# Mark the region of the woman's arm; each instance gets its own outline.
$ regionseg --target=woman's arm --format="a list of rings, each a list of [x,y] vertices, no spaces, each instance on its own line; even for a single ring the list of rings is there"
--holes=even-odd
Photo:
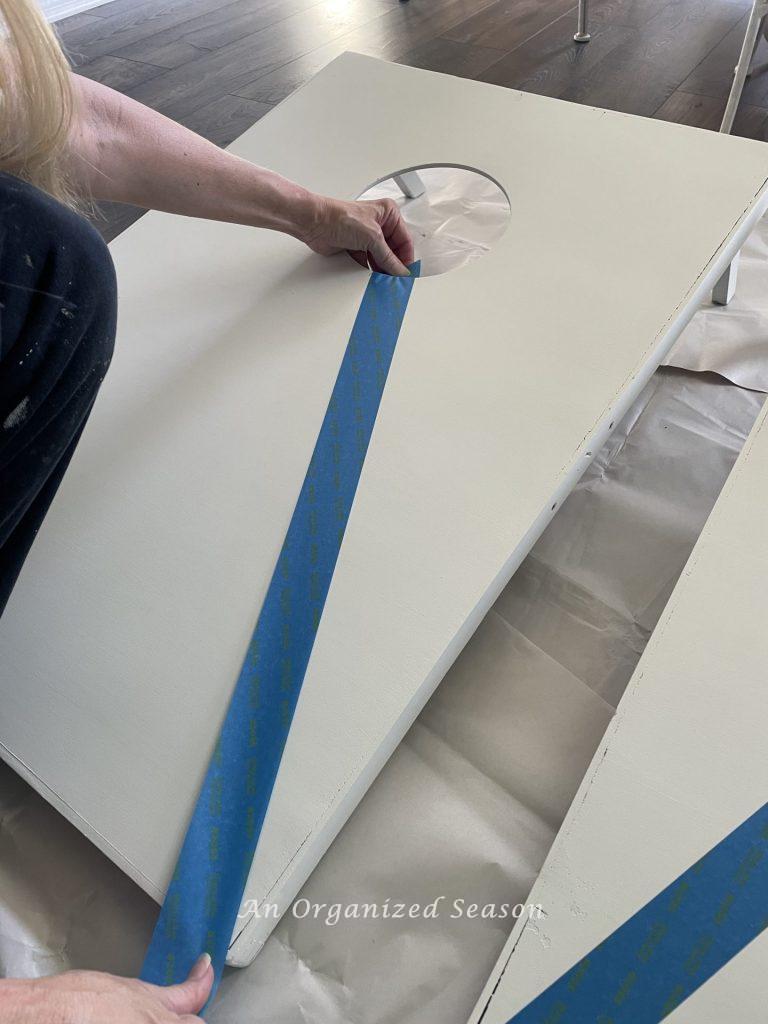
[[[373,268],[401,276],[413,258],[412,242],[397,207],[392,201],[348,202],[317,195],[271,171],[234,156],[164,116],[100,84],[73,75],[77,113],[69,143],[69,173],[76,189],[82,194],[190,216],[237,223],[287,232],[323,255],[346,249],[364,266],[368,255]]]

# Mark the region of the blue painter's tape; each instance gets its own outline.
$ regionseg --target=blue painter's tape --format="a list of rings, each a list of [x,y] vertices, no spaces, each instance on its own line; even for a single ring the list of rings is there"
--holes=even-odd
[[[510,1024],[658,1024],[768,927],[768,807],[767,803],[609,936],[590,953],[511,1019]]]
[[[143,966],[142,979],[159,984],[183,981],[196,958],[206,950],[212,957],[218,985],[254,855],[330,585],[406,308],[420,264],[412,266],[410,277],[396,278],[376,273],[371,275],[348,343],[303,485],[221,730]]]

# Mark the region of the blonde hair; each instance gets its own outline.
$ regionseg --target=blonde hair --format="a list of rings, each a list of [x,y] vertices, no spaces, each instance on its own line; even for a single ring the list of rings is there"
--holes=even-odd
[[[62,165],[63,150],[73,118],[73,96],[68,63],[55,33],[33,0],[0,0],[0,13],[3,23],[0,29],[0,170],[17,175],[65,202],[72,202]]]

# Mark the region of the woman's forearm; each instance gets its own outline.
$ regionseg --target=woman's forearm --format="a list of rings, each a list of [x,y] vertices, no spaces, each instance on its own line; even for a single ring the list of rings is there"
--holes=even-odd
[[[319,198],[293,182],[224,151],[179,124],[105,86],[75,75],[74,82],[78,110],[70,142],[69,170],[77,190],[96,199],[108,199],[169,212],[284,231],[305,239],[319,215]]]
[[[318,253],[327,254],[346,249],[359,263],[395,275],[404,275],[414,257],[412,241],[397,206],[390,200],[353,202],[317,195],[276,173],[230,154],[166,117],[102,85],[74,75],[76,114],[68,145],[68,168],[74,188],[86,197],[126,202],[149,209],[282,231],[296,237]]]

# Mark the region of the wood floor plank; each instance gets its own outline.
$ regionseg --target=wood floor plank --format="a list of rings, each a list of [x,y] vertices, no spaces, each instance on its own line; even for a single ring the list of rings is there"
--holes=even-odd
[[[712,0],[704,4],[699,0],[671,0],[637,30],[632,42],[620,56],[631,62],[635,60],[650,61],[683,79],[699,64],[703,56],[709,53],[743,18],[744,3],[731,0]]]
[[[127,58],[155,65],[167,70],[172,70],[190,62],[210,52],[208,48],[197,46],[187,42],[182,38],[161,44],[156,44],[154,38],[150,40],[143,40],[133,48],[122,49],[118,57],[131,50],[137,56]]]
[[[107,9],[109,7],[109,3],[100,3],[96,6],[88,9],[87,16],[92,17],[106,17],[110,15]],[[77,17],[80,15],[74,15],[71,17]]]
[[[195,48],[198,53],[214,50],[318,5],[322,0],[235,0],[222,9],[211,7],[200,15],[178,23],[148,38],[141,39],[115,51],[118,55],[156,63],[156,52],[168,46],[185,44]]]
[[[213,0],[139,0],[125,7],[120,0],[114,0],[104,8],[110,11],[110,15],[96,19],[79,30],[72,31],[67,27],[68,18],[61,21],[59,30],[60,36],[73,63],[82,64],[101,56],[112,53],[138,40],[150,38],[169,27],[186,22],[192,17],[210,10]],[[219,4],[219,10],[223,11],[228,5],[227,0]]]
[[[702,60],[682,83],[681,89],[691,94],[726,98],[732,81],[734,69],[744,37],[748,18],[744,16]],[[761,43],[759,48],[762,52],[765,43]]]
[[[352,50],[371,56],[380,56],[376,38],[377,32],[369,31],[364,35],[372,41],[368,44],[362,42],[356,46],[348,45],[347,37],[341,38],[276,67],[267,73],[259,76],[253,81],[237,88],[236,94],[270,104],[277,104],[308,81],[327,64],[346,51]],[[385,27],[376,25],[376,30],[381,30]]]
[[[89,26],[98,24],[99,20],[95,15],[90,12],[81,12],[53,24],[52,27],[61,38],[67,35],[74,36],[80,33]]]
[[[615,25],[640,28],[669,4],[670,0],[594,0],[589,6],[589,17],[593,24],[609,23]]]
[[[103,5],[101,10],[107,12],[106,16],[112,18],[137,14],[142,17],[149,17],[163,13],[178,5],[172,0],[168,2],[164,0],[112,0],[107,4]]]
[[[630,27],[641,28],[664,9],[677,7],[683,0],[591,0],[589,7],[589,17],[597,22],[609,22],[616,25],[624,25]],[[716,5],[728,4],[742,13],[750,7],[749,0],[717,0]],[[705,15],[713,5],[705,0],[699,6],[701,14]]]
[[[257,78],[333,39],[343,36],[356,27],[386,16],[380,0],[357,0],[352,6],[340,6],[320,4],[202,56],[130,91],[132,96],[172,117],[179,118],[222,95],[229,94],[245,95],[240,89]]]
[[[567,11],[575,11],[573,0],[556,0],[543,4],[536,0],[497,0],[493,4],[444,33],[446,39],[510,51],[554,21]]]
[[[675,71],[668,69],[659,70],[650,60],[637,60],[634,66],[635,76],[629,77],[625,73],[626,65],[621,57],[610,56],[599,63],[578,82],[562,91],[561,98],[573,101],[644,116],[651,116],[669,97],[677,88],[680,80]]]
[[[726,0],[702,6],[700,0],[677,0],[666,6],[642,28],[631,29],[631,36],[620,44],[575,85],[563,91],[562,98],[635,114],[650,116],[670,97],[702,59],[741,18],[741,7]]]
[[[654,113],[656,118],[715,131],[719,129],[725,107],[725,99],[693,94],[679,89]],[[765,141],[767,136],[768,122],[768,109],[743,103],[739,107],[733,129],[733,134]]]
[[[482,81],[558,98],[575,88],[602,60],[630,38],[634,30],[626,26],[613,24],[593,25],[591,42],[587,45],[576,44],[567,30],[572,27],[570,17],[565,16],[553,23],[536,36],[496,62],[479,76]]]
[[[95,81],[105,84],[119,91],[124,92],[163,73],[163,68],[155,66],[108,55],[99,58],[78,69],[78,74]]]
[[[102,16],[109,18],[113,26],[133,24],[139,20],[150,21],[164,17],[171,13],[186,9],[189,17],[194,17],[197,9],[206,6],[194,4],[189,0],[112,0],[98,9]],[[212,4],[209,0],[208,6],[216,6],[223,8],[228,5],[228,0],[221,0],[217,3]]]
[[[689,93],[725,99],[730,91],[734,70],[745,34],[747,20],[745,16],[694,69],[681,85],[681,89]],[[743,95],[743,103],[750,105],[768,107],[768,71],[762,70],[750,77],[746,84]],[[768,61],[768,43],[761,38],[755,58],[755,63],[758,67]]]
[[[466,18],[470,11],[479,9],[483,4],[490,4],[494,0],[444,0],[437,9],[431,0],[412,0],[394,9],[382,17],[327,44],[286,63],[264,75],[255,76],[251,84],[233,90],[238,94],[264,102],[274,103],[279,102],[341,53],[349,50],[394,61],[398,61],[408,51],[427,42]]]
[[[307,10],[310,17],[316,18],[319,32],[335,31],[341,26],[345,31],[354,23],[382,14],[393,7],[392,0],[375,0],[371,4],[359,2],[353,5],[315,3],[310,6],[304,3],[294,11],[287,10],[288,0],[281,0],[280,5],[275,5],[273,13],[267,19],[262,11],[258,11],[258,17],[244,14],[232,19],[220,20],[218,24],[196,27],[184,37],[194,44],[218,49],[266,26],[284,20],[294,13],[299,14],[301,10]]]
[[[271,105],[236,96],[224,95],[191,113],[184,121],[185,126],[221,147],[226,147],[272,109]]]
[[[438,37],[406,51],[397,61],[410,66],[471,79],[475,79],[499,59],[502,51],[472,44],[456,42],[444,37]]]

